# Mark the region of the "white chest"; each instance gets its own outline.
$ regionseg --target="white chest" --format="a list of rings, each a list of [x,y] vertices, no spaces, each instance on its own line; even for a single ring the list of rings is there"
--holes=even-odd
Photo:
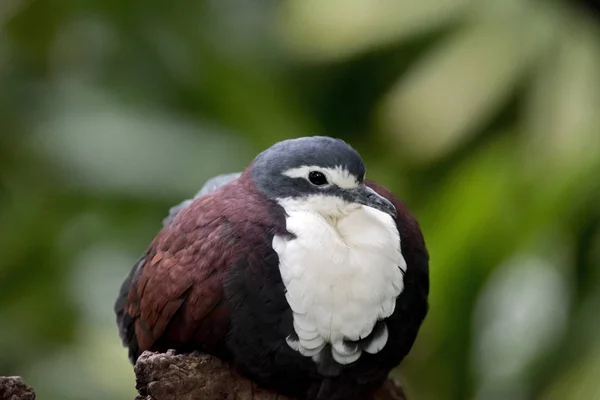
[[[333,223],[317,213],[285,206],[288,217],[286,221],[287,230],[296,235],[296,239],[290,240],[275,236],[273,246],[279,257],[281,277],[286,288],[286,298],[293,312],[294,328],[298,336],[298,341],[288,340],[289,345],[304,355],[311,356],[316,360],[326,344],[330,343],[334,359],[343,365],[356,361],[361,355],[362,349],[350,350],[343,344],[343,340],[357,340],[368,336],[378,320],[388,317],[393,313],[396,299],[403,289],[403,272],[407,267],[401,253],[399,234],[392,218],[386,214],[368,207],[362,207]],[[386,345],[387,329],[383,335],[363,350],[374,354]]]

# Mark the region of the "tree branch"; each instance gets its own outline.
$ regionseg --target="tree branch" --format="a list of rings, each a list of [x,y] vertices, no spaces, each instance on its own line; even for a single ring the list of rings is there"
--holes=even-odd
[[[286,400],[292,400],[279,394],[259,388],[256,384],[234,371],[231,367],[215,357],[197,353],[185,354],[177,354],[172,350],[165,353],[154,353],[146,351],[139,358],[135,366],[136,382],[136,388],[139,393],[135,400]],[[375,400],[407,400],[400,384],[393,380],[388,380],[376,395]]]
[[[35,400],[35,394],[34,390],[25,383],[21,377],[15,376],[10,377],[0,377],[0,400]]]

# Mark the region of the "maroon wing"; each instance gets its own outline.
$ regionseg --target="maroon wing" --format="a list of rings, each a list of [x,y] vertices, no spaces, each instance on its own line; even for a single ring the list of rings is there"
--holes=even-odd
[[[234,234],[241,229],[247,229],[246,225],[254,226],[252,221],[242,220],[233,213],[235,208],[230,197],[223,200],[223,190],[199,198],[183,210],[161,230],[124,282],[115,306],[120,334],[125,346],[129,348],[129,356],[133,364],[144,350],[163,351],[172,348],[180,351],[199,350],[210,352],[224,337],[229,327],[229,310],[224,297],[223,279],[228,267],[236,264],[232,243],[238,243],[244,235]],[[247,205],[247,196],[243,201]]]

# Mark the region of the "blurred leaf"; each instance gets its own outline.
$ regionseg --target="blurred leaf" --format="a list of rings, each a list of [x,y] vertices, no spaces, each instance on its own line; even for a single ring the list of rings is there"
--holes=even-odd
[[[569,400],[592,399],[600,398],[600,382],[597,377],[600,376],[600,343],[598,343],[586,354],[580,362],[562,376],[555,380],[541,398],[541,400]]]
[[[565,250],[566,245],[555,240],[550,252],[543,248],[544,255],[530,254],[516,257],[499,266],[486,283],[475,309],[474,319],[472,359],[473,374],[478,380],[477,399],[483,400],[528,398],[529,388],[525,376],[535,360],[542,357],[557,344],[566,329],[570,298],[570,292],[565,280],[564,268],[565,258],[560,252]]]
[[[233,136],[213,126],[131,107],[100,96],[88,88],[75,86],[51,99],[48,112],[49,118],[40,124],[35,135],[31,137],[32,148],[67,172],[67,181],[73,185],[95,191],[119,192],[126,196],[148,196],[160,198],[184,198],[196,192],[205,180],[220,173],[237,171],[245,167],[252,157],[242,142],[233,140]]]
[[[524,149],[527,154],[528,171],[537,174],[551,165],[555,173],[565,173],[570,176],[572,170],[596,160],[600,155],[600,71],[600,29],[587,23],[572,18],[565,21],[565,26],[557,30],[551,51],[539,66],[539,72],[534,80],[534,87],[529,97],[529,102],[524,114],[527,126]]]
[[[402,1],[388,0],[329,0],[325,2],[317,0],[290,0],[283,8],[278,27],[288,50],[298,58],[311,60],[328,61],[346,58],[397,41],[405,40],[415,35],[424,33],[456,19],[471,1],[467,0],[406,0]]]
[[[526,16],[514,20],[471,25],[413,66],[413,70],[392,89],[382,105],[381,116],[383,128],[388,138],[398,144],[404,155],[417,162],[431,162],[453,151],[481,128],[498,110],[536,56],[544,42],[540,38],[546,35],[546,25],[537,24]]]
[[[456,166],[445,183],[437,193],[432,193],[432,198],[441,200],[431,202],[427,210],[423,210],[423,216],[421,223],[430,250],[432,266],[431,304],[444,304],[451,300],[453,287],[445,285],[454,276],[458,276],[469,272],[460,269],[468,265],[461,262],[469,257],[469,253],[483,240],[487,239],[485,233],[491,225],[497,229],[501,226],[494,223],[506,224],[513,229],[518,220],[503,217],[508,213],[514,212],[516,198],[511,193],[514,170],[508,167],[498,168],[500,162],[510,166],[512,140],[497,141],[482,149],[461,165]],[[446,324],[441,315],[431,319],[442,325]],[[432,310],[434,314],[438,312],[444,313],[442,308]],[[509,243],[500,243],[499,246],[505,246]]]

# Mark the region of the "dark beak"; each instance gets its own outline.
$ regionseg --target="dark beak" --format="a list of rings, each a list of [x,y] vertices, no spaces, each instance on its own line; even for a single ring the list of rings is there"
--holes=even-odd
[[[396,217],[396,209],[392,203],[369,187],[363,184],[355,189],[351,189],[347,191],[349,201],[355,203],[370,207],[383,212],[392,216],[392,217]]]

